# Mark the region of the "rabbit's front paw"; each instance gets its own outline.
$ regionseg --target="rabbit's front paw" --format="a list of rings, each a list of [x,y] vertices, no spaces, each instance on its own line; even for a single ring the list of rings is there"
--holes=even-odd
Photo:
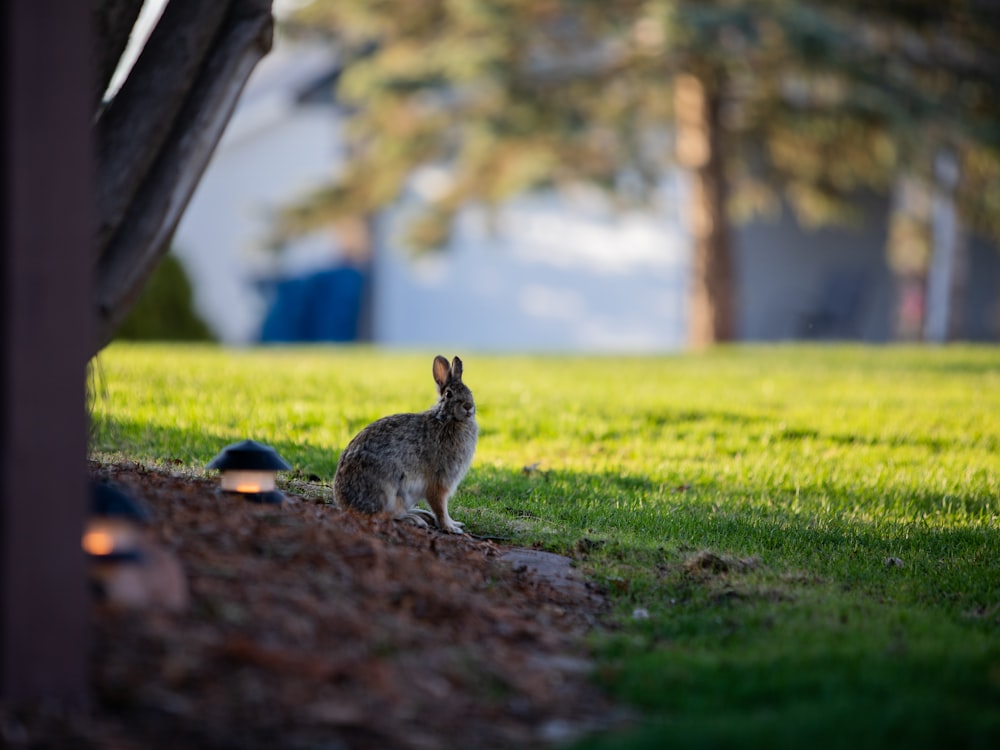
[[[455,521],[453,519],[447,518],[441,528],[448,533],[459,534],[464,534],[464,523]]]

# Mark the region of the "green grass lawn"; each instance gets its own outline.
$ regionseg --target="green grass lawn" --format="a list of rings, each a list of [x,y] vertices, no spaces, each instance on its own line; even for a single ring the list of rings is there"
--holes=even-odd
[[[727,348],[706,354],[642,358],[486,356],[464,351],[465,377],[477,399],[481,436],[476,458],[450,509],[472,531],[575,556],[583,569],[606,585],[614,601],[612,624],[594,637],[600,679],[614,695],[640,708],[645,718],[630,735],[588,740],[585,748],[650,747],[1000,747],[1000,349],[834,347]],[[423,410],[434,400],[431,355],[334,348],[245,350],[115,345],[102,354],[95,372],[94,457],[200,469],[226,444],[249,436],[272,445],[304,475],[331,482],[340,448],[367,422],[391,412]]]

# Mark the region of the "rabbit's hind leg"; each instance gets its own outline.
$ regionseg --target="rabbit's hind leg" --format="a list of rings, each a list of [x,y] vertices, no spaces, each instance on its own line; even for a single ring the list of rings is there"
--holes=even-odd
[[[349,508],[369,514],[384,512],[387,508],[386,495],[382,488],[376,485],[367,483],[336,487],[334,497],[340,507]]]
[[[419,527],[426,528],[433,526],[437,527],[437,520],[433,513],[424,508],[414,507],[397,516],[396,520],[412,524]]]
[[[437,520],[435,515],[426,509],[416,506],[424,493],[424,483],[418,478],[408,478],[404,475],[401,479],[394,498],[393,516],[398,520],[404,521],[423,528],[437,526]]]
[[[334,498],[341,506],[372,514],[394,510],[397,488],[397,483],[385,480],[382,464],[377,457],[363,452],[359,452],[342,458],[335,474],[333,486]]]

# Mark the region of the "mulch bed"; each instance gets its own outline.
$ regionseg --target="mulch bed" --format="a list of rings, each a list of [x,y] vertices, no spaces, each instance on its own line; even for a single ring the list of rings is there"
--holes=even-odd
[[[214,482],[127,465],[93,466],[93,476],[114,481],[153,508],[152,541],[175,554],[184,571],[190,602],[181,612],[99,605],[95,612],[93,669],[96,706],[87,716],[60,720],[7,717],[4,734],[9,746],[128,748],[430,748],[453,747],[506,748],[557,744],[609,725],[616,712],[592,682],[583,636],[595,626],[605,602],[586,582],[547,577],[518,551],[517,565],[503,559],[507,550],[491,542],[446,534],[346,511],[315,500],[290,495],[282,506],[259,506],[218,493]]]

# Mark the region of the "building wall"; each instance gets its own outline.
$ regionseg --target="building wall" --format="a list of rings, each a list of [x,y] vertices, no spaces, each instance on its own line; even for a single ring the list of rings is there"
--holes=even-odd
[[[962,337],[975,341],[1000,341],[1000,252],[996,246],[974,236],[969,243],[969,270],[964,297],[964,303],[960,308]]]
[[[891,304],[893,289],[891,274],[885,259],[885,203],[875,200],[866,207],[863,220],[858,226],[804,229],[787,208],[776,221],[757,221],[740,228],[736,235],[739,288],[741,306],[740,339],[752,341],[767,341],[809,338],[845,338],[876,342],[888,340],[892,335]]]
[[[499,213],[493,229],[484,210],[468,209],[460,216],[451,245],[446,251],[413,258],[399,238],[409,212],[403,211],[385,220],[381,233],[383,241],[374,270],[374,339],[379,343],[396,346],[555,352],[644,352],[674,350],[683,347],[685,336],[685,294],[688,262],[687,241],[677,222],[663,216],[614,215],[594,197],[591,207],[552,195],[537,195],[513,202]]]
[[[296,195],[327,178],[336,159],[336,122],[327,107],[300,107],[279,120],[230,142],[223,141],[213,158],[175,234],[174,247],[192,281],[195,308],[223,343],[246,344],[257,339],[268,301],[257,289],[258,276],[276,272],[275,258],[267,250],[271,216]],[[332,264],[335,250],[328,237],[320,237],[304,243],[285,266],[315,267],[324,259]]]
[[[788,210],[775,222],[755,222],[741,228],[735,235],[741,307],[740,339],[750,341],[773,341],[803,339],[847,339],[878,343],[894,340],[898,289],[886,259],[888,201],[871,197],[864,207],[862,223],[851,227],[801,228]],[[1000,255],[994,245],[974,236],[968,240],[968,279],[958,305],[960,339],[979,341],[1000,341]],[[842,320],[831,325],[831,316]]]

